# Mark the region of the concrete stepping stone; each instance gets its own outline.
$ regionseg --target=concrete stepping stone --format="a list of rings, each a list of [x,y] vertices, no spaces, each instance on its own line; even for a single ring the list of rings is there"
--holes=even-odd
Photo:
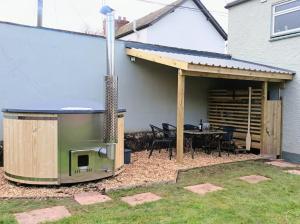
[[[150,192],[146,193],[143,193],[130,196],[122,197],[121,200],[132,206],[143,204],[145,203],[157,201],[161,199],[159,196]]]
[[[223,190],[223,188],[209,183],[205,183],[205,184],[196,185],[184,187],[186,189],[190,191],[198,194],[203,195],[207,194],[207,193],[216,191]]]
[[[249,175],[251,176],[246,176],[238,178],[240,179],[247,182],[251,184],[255,184],[263,181],[271,180],[272,179],[263,176],[257,175]]]
[[[283,168],[293,168],[298,166],[292,163],[287,162],[280,160],[275,160],[277,161],[266,162],[266,164],[275,166]]]
[[[285,171],[285,172],[296,175],[300,175],[300,170],[289,170]]]
[[[15,214],[15,218],[16,218],[18,223],[21,224],[37,224],[42,222],[51,221],[56,221],[66,217],[72,216],[71,215],[67,209],[63,206],[57,206],[51,208],[39,209],[28,212],[19,213]]]
[[[111,198],[106,195],[100,194],[102,193],[94,192],[86,192],[82,193],[76,194],[74,196],[75,201],[76,201],[81,205],[88,205],[97,203],[101,203],[106,202],[112,200]]]

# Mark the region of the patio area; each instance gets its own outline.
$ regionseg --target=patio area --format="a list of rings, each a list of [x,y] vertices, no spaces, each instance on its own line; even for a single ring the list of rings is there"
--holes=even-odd
[[[41,187],[35,186],[17,185],[8,181],[4,177],[3,168],[0,168],[0,198],[26,198],[71,197],[75,194],[83,192],[94,191],[100,191],[100,192],[113,190],[130,188],[134,187],[151,185],[157,183],[175,183],[176,181],[178,171],[193,168],[240,161],[260,159],[262,157],[252,154],[231,154],[228,156],[224,153],[220,158],[217,153],[212,154],[208,154],[201,152],[196,152],[193,160],[190,153],[185,153],[183,163],[176,163],[176,159],[169,160],[167,151],[162,149],[161,153],[155,151],[150,159],[148,159],[149,152],[145,151],[133,153],[132,156],[132,163],[124,166],[123,170],[115,177],[98,181],[68,186],[52,187]]]

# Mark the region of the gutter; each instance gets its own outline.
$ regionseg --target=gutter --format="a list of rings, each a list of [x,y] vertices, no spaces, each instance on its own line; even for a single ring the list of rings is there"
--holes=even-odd
[[[231,7],[239,5],[249,1],[251,0],[236,0],[234,1],[233,1],[227,4],[225,7],[227,9],[231,8]]]

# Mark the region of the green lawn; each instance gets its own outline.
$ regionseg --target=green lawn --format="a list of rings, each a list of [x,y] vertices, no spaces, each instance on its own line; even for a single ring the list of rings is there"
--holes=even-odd
[[[32,209],[57,205],[65,205],[72,214],[72,217],[63,220],[57,223],[141,223],[221,223],[263,223],[300,223],[300,176],[293,175],[283,172],[283,169],[266,165],[260,161],[248,161],[229,164],[219,165],[196,169],[180,173],[177,184],[173,184],[157,185],[152,187],[129,190],[125,190],[109,193],[109,196],[114,199],[107,203],[90,206],[80,206],[71,199],[57,200],[20,200],[0,201],[0,223],[15,223],[13,213],[32,210]],[[120,197],[150,191],[164,198],[159,201],[142,205],[131,207],[121,201]],[[204,196],[199,196],[182,188],[185,186],[203,183],[210,183],[226,188],[221,191],[210,193]],[[267,181],[252,185],[238,179],[238,177],[252,174],[258,174],[271,178],[271,181]]]

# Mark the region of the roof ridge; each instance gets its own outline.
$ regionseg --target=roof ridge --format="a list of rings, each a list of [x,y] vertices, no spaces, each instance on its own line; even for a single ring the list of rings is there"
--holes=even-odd
[[[141,30],[153,24],[161,19],[168,14],[173,11],[188,0],[178,0],[165,6],[142,17],[136,20],[136,28],[137,30]],[[227,34],[218,22],[209,11],[201,1],[202,0],[192,0],[207,19],[213,26],[217,31],[223,38],[225,40],[227,40]],[[123,37],[134,32],[133,29],[133,22],[131,22],[124,25],[118,29],[116,33],[116,37],[119,38]]]

